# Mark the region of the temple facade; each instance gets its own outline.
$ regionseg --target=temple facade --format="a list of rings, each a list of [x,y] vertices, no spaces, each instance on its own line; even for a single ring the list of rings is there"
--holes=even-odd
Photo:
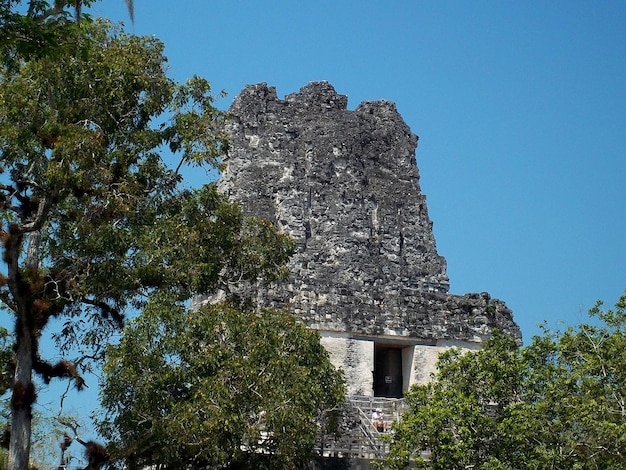
[[[347,110],[347,96],[339,95],[327,82],[315,82],[280,100],[275,89],[264,84],[248,86],[233,100],[228,130],[231,140],[224,172],[218,183],[220,189],[242,205],[245,214],[262,217],[296,240],[298,248],[289,265],[291,274],[287,282],[268,286],[248,286],[259,305],[287,309],[319,332],[334,364],[344,370],[349,395],[393,398],[401,397],[411,384],[427,382],[440,352],[453,346],[476,350],[495,328],[520,338],[520,331],[505,303],[485,293],[450,295],[445,259],[438,254],[424,194],[420,188],[415,152],[418,141],[390,101],[361,102],[354,110]]]

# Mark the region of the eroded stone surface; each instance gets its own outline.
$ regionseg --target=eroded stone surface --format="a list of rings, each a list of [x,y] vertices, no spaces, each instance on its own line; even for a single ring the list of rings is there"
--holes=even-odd
[[[232,121],[229,128],[231,143],[226,170],[219,183],[221,189],[241,204],[246,213],[266,218],[298,242],[298,251],[290,263],[292,275],[287,283],[257,291],[257,299],[265,305],[284,307],[300,316],[311,326],[323,330],[365,335],[417,338],[424,340],[454,339],[480,342],[495,327],[519,337],[519,330],[505,304],[485,294],[450,295],[445,259],[438,255],[424,196],[421,192],[415,154],[418,139],[404,122],[393,103],[386,101],[363,102],[353,111],[347,109],[347,97],[339,94],[325,81],[310,84],[281,100],[273,87],[262,84],[246,87],[231,105]]]

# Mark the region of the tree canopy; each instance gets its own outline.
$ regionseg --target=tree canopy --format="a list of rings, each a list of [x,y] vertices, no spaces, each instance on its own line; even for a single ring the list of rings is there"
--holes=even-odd
[[[110,349],[105,369],[101,400],[108,416],[100,422],[99,431],[116,444],[125,468],[144,468],[148,465],[157,465],[161,468],[256,468],[296,468],[309,460],[318,429],[326,423],[344,399],[345,389],[341,373],[333,367],[317,333],[299,322],[291,314],[268,310],[256,313],[243,313],[224,304],[208,305],[187,314],[183,306],[171,307],[161,299],[152,304],[126,328],[120,344]]]
[[[626,360],[626,296],[622,296],[613,309],[604,310],[599,302],[590,312],[592,322],[572,327],[561,333],[546,330],[542,336],[534,337],[530,345],[519,350],[513,339],[496,332],[482,350],[463,354],[458,350],[451,350],[442,355],[438,364],[438,374],[432,383],[412,388],[407,396],[410,410],[395,427],[391,448],[386,464],[393,469],[406,468],[410,461],[418,469],[462,469],[471,468],[487,470],[504,469],[617,469],[626,467],[626,370],[623,366]]]
[[[14,323],[14,365],[11,386],[11,435],[8,468],[24,470],[28,466],[32,405],[36,399],[33,371],[46,382],[56,377],[71,378],[78,389],[85,385],[80,370],[86,366],[86,357],[99,358],[111,333],[121,328],[126,310],[142,308],[154,291],[166,292],[179,303],[195,294],[225,289],[242,279],[268,281],[285,275],[284,265],[294,244],[265,222],[246,217],[211,185],[194,190],[182,190],[177,165],[168,166],[162,156],[165,150],[178,156],[181,164],[216,165],[228,142],[222,127],[227,115],[214,107],[214,98],[208,82],[198,76],[181,85],[168,78],[162,42],[154,38],[132,36],[103,20],[71,22],[64,9],[73,2],[31,1],[26,13],[20,13],[14,0],[0,2],[1,49],[3,61],[0,70],[0,222],[4,267],[0,276],[0,302]],[[64,359],[53,364],[40,355],[39,340],[52,317],[63,324],[57,341],[62,354],[77,346],[84,354],[75,361]]]

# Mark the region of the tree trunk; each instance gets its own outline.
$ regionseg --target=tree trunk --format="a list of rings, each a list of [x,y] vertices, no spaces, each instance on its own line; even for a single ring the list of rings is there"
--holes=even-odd
[[[21,320],[18,335],[18,347],[16,353],[16,366],[11,398],[12,425],[8,461],[8,470],[27,470],[29,461],[31,437],[32,403],[34,399],[34,385],[32,381],[33,357],[32,351],[33,341],[28,323]]]
[[[11,432],[8,461],[8,470],[28,470],[31,442],[32,409],[35,398],[35,388],[32,380],[33,364],[35,353],[36,341],[31,308],[32,302],[19,293],[20,289],[16,288],[14,292],[17,306],[15,336],[16,334],[16,364],[11,396]],[[25,264],[28,268],[39,269],[39,248],[41,236],[38,230],[29,234],[28,250]],[[14,287],[18,285],[18,260],[22,244],[18,242],[5,249],[14,251],[8,255],[13,262],[9,263],[8,273]]]

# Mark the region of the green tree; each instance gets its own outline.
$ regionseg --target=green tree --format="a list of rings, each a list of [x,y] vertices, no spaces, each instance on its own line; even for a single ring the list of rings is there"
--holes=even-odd
[[[224,304],[209,305],[188,313],[182,306],[172,306],[157,299],[126,329],[119,345],[111,348],[104,371],[105,384],[100,395],[108,416],[100,422],[99,431],[115,442],[126,469],[137,469],[156,464],[161,468],[299,468],[311,458],[311,450],[320,424],[326,422],[344,400],[345,388],[341,373],[333,367],[317,333],[299,322],[291,314],[268,310],[257,313],[243,313]]]
[[[209,186],[193,191],[180,190],[177,169],[168,168],[161,157],[164,147],[180,156],[181,164],[216,164],[227,143],[222,127],[226,115],[213,107],[214,98],[207,81],[196,77],[181,86],[166,76],[162,42],[152,38],[130,36],[103,21],[68,24],[62,16],[44,20],[16,16],[10,12],[15,2],[7,0],[0,3],[0,21],[8,39],[1,44],[5,64],[0,70],[0,228],[5,266],[0,277],[0,301],[14,322],[15,354],[11,393],[11,435],[8,468],[26,470],[30,447],[32,406],[36,399],[33,371],[46,382],[55,377],[71,378],[79,389],[85,385],[80,373],[86,356],[99,357],[111,333],[122,327],[124,311],[142,306],[153,289],[166,290],[181,303],[196,293],[228,288],[233,279],[273,279],[284,274],[284,264],[294,244],[265,223],[244,217],[239,209]],[[78,346],[85,354],[78,363],[64,360],[52,365],[40,356],[39,339],[51,319],[61,322],[59,345],[62,354]],[[23,42],[19,32],[48,31],[48,22],[53,26],[50,52],[38,51],[30,35]],[[48,3],[34,0],[30,5],[40,12]]]
[[[412,388],[406,397],[411,409],[396,426],[386,465],[394,469],[406,468],[410,462],[418,468],[429,469],[617,469],[626,467],[626,371],[623,366],[626,356],[626,297],[622,296],[617,303],[615,310],[603,310],[599,302],[590,312],[593,322],[569,328],[563,333],[544,331],[544,335],[535,337],[529,346],[519,349],[513,340],[496,332],[482,350],[463,354],[455,349],[442,355],[438,364],[438,374],[430,384]]]
[[[500,467],[479,467],[485,462],[498,459],[499,454],[514,451],[510,447],[503,424],[507,417],[508,407],[519,399],[520,369],[520,357],[515,339],[501,334],[496,331],[480,351],[464,353],[457,349],[448,350],[439,357],[437,379],[425,385],[412,387],[406,397],[410,410],[394,428],[393,440],[387,462],[390,468],[398,469],[406,467],[410,460],[414,460],[418,468],[431,469],[498,468]]]
[[[617,469],[626,467],[626,370],[623,366],[626,360],[626,296],[622,296],[617,302],[614,309],[604,309],[600,301],[589,312],[592,322],[569,328],[561,334],[548,331],[541,337],[534,338],[533,343],[522,351],[525,366],[524,401],[520,406],[520,414],[525,417],[525,425],[529,427],[528,436],[536,439],[532,450],[538,460],[546,463],[543,468],[552,468]]]
[[[14,69],[19,67],[23,62],[31,59],[56,56],[68,47],[72,46],[80,30],[75,20],[80,18],[83,7],[87,7],[98,0],[56,0],[52,2],[44,0],[0,0],[0,26],[2,33],[0,37],[0,58],[3,65]],[[132,18],[132,2],[127,5]]]

